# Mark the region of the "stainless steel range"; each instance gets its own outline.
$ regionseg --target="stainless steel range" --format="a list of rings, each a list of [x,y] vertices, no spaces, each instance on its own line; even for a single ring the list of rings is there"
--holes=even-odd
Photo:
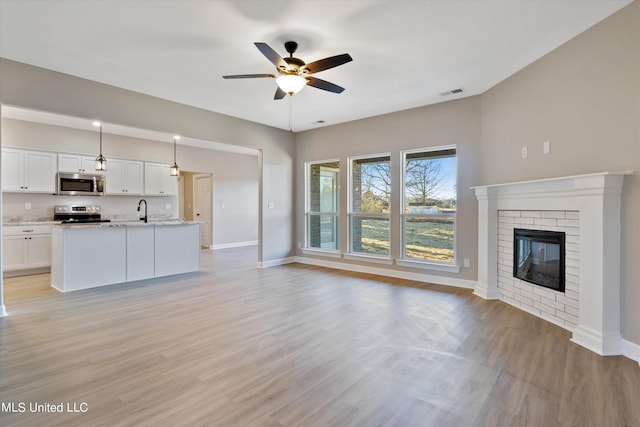
[[[101,209],[99,205],[54,205],[54,220],[61,220],[63,224],[70,224],[79,223],[83,224],[88,223],[110,222],[110,219],[101,219]]]

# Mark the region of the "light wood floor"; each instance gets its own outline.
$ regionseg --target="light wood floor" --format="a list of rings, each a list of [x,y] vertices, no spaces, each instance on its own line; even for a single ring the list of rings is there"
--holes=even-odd
[[[27,405],[26,413],[0,413],[1,426],[202,426],[582,426],[640,426],[640,368],[636,362],[623,357],[601,357],[570,342],[569,332],[498,301],[484,301],[465,290],[295,264],[262,270],[255,269],[256,248],[242,248],[202,253],[203,268],[200,273],[63,294],[50,289],[48,274],[4,280],[6,303],[10,316],[0,320],[0,401]],[[29,413],[29,402],[87,404],[85,413]]]

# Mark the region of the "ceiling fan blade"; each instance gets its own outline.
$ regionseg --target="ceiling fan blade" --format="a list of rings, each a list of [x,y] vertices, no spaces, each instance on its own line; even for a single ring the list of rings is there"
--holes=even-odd
[[[284,98],[284,97],[288,94],[284,91],[279,87],[278,86],[274,96],[274,100],[279,100]]]
[[[307,80],[307,85],[320,89],[335,93],[341,93],[346,89],[342,87],[324,80],[309,76],[304,78]]]
[[[341,54],[316,61],[309,63],[302,67],[303,70],[308,70],[308,74],[312,74],[345,64],[353,60],[349,54]]]
[[[275,74],[245,74],[241,75],[231,75],[221,76],[225,79],[233,79],[254,78],[275,78]]]
[[[278,53],[265,43],[261,42],[254,42],[256,46],[264,56],[278,68],[283,69],[287,69],[288,65],[282,57]]]

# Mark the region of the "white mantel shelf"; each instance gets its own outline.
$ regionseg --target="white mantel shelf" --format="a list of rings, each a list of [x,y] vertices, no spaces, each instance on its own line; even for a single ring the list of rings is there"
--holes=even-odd
[[[498,276],[498,210],[578,211],[580,220],[580,296],[578,324],[573,331],[572,341],[601,355],[613,355],[622,354],[622,339],[620,333],[620,199],[625,175],[633,175],[632,171],[606,172],[472,187],[475,191],[478,202],[478,281],[473,293],[485,299],[499,299]]]

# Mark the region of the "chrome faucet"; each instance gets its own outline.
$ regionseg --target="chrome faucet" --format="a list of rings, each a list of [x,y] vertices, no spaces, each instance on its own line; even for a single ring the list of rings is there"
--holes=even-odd
[[[142,220],[146,223],[148,222],[147,203],[148,202],[144,199],[141,199],[139,202],[137,209],[137,211],[140,211],[142,202],[144,202],[144,217],[140,218],[140,220]]]

